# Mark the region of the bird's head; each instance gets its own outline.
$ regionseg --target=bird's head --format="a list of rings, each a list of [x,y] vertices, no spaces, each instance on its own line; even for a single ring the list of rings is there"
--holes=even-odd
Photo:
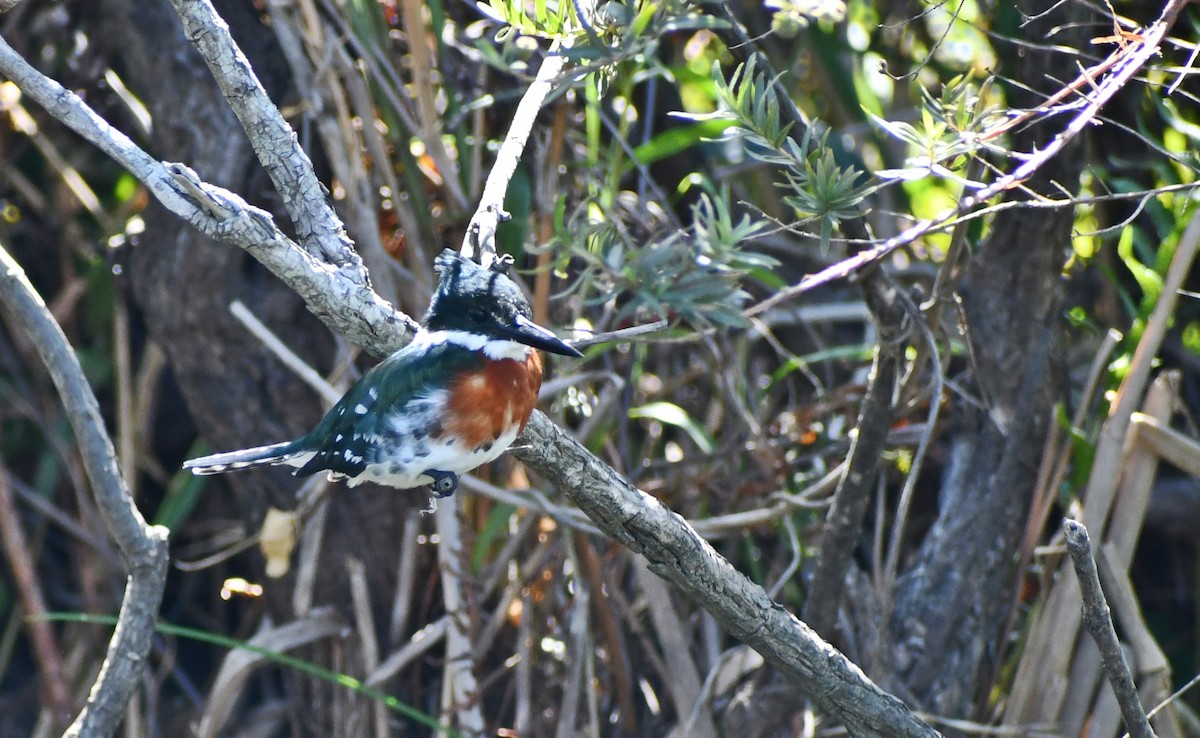
[[[491,355],[506,355],[506,344],[516,343],[566,356],[581,357],[581,353],[532,320],[531,307],[520,289],[506,274],[508,261],[498,258],[490,268],[485,268],[447,248],[435,259],[435,270],[441,280],[422,322],[423,328],[430,333],[443,332],[464,345],[478,345]]]

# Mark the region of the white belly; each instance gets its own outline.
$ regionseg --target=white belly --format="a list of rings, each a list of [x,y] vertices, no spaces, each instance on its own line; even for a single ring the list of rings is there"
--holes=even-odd
[[[477,449],[467,450],[452,442],[433,442],[429,444],[427,455],[416,458],[369,464],[359,476],[347,480],[347,486],[355,486],[367,481],[400,489],[408,489],[432,484],[433,479],[424,472],[431,470],[454,473],[460,475],[472,471],[483,464],[493,461],[511,446],[517,435],[515,427],[489,445]]]

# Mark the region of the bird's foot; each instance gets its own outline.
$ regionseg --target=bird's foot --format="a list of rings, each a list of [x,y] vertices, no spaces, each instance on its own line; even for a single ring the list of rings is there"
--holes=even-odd
[[[458,486],[458,477],[456,473],[433,470],[427,470],[423,473],[434,480],[430,486],[433,497],[442,498],[447,497],[453,494],[456,490]]]

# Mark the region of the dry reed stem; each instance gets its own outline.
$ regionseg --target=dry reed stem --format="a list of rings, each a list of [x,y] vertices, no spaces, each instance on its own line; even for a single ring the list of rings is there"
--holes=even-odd
[[[245,685],[255,669],[267,662],[266,657],[254,651],[239,649],[229,652],[223,660],[208,694],[208,701],[196,732],[199,738],[214,738],[219,735],[245,689]],[[256,634],[248,640],[246,644],[256,648],[279,653],[340,635],[344,629],[331,607],[313,609],[307,616],[278,627],[264,624]]]
[[[50,711],[58,728],[64,727],[70,720],[74,701],[67,686],[62,654],[51,624],[45,617],[48,612],[39,582],[31,547],[21,523],[21,517],[15,503],[7,470],[0,465],[0,542],[11,571],[37,666],[37,680],[44,703]]]

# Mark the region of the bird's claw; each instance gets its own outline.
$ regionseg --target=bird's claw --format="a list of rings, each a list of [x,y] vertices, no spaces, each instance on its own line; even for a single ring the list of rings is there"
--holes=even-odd
[[[433,479],[433,481],[430,486],[433,497],[442,498],[450,496],[455,492],[458,486],[458,477],[456,473],[434,470],[428,470],[424,473]]]

